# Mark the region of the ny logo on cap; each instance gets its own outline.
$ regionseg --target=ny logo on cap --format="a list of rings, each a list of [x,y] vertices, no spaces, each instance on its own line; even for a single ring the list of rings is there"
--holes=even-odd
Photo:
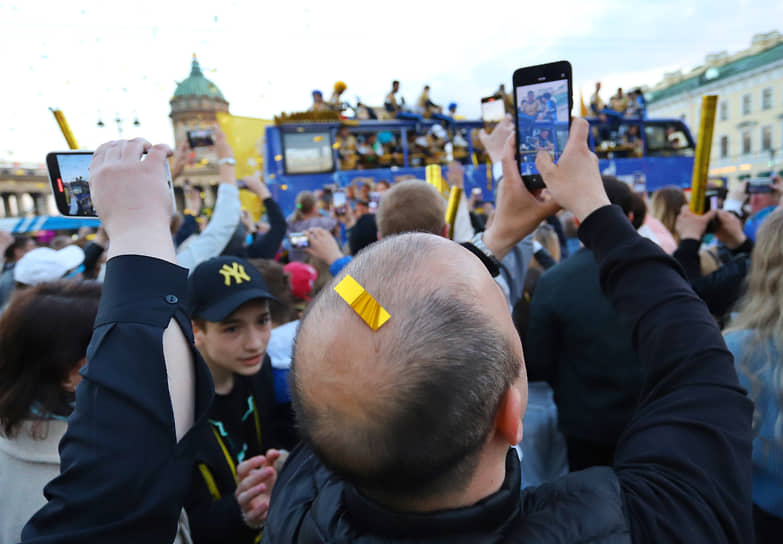
[[[251,281],[250,277],[246,272],[244,266],[237,262],[233,262],[232,267],[225,263],[218,273],[224,276],[225,286],[231,286],[231,279],[233,278],[237,285],[242,283],[244,281]]]

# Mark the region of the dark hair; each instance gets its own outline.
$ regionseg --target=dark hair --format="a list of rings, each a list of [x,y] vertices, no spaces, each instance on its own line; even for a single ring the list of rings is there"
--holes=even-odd
[[[647,211],[647,207],[643,197],[637,193],[632,192],[631,199],[631,204],[633,215],[633,219],[632,224],[637,231],[643,225]]]
[[[4,255],[6,261],[11,261],[15,260],[14,254],[17,249],[23,249],[26,244],[33,239],[25,235],[13,234],[14,242],[6,248]]]
[[[73,370],[85,356],[91,338],[102,287],[98,282],[62,280],[52,283],[44,283],[15,293],[9,305],[0,318],[0,424],[6,436],[11,437],[16,433],[23,420],[29,418],[31,408],[36,402],[43,413],[70,415],[69,401],[72,395],[61,387]]]
[[[277,325],[281,325],[296,319],[297,312],[294,303],[294,299],[289,278],[281,264],[273,260],[265,259],[250,259],[249,262],[260,271],[265,281],[268,291],[279,300],[269,300],[269,307],[272,321]]]
[[[520,375],[522,364],[510,342],[478,308],[476,301],[458,287],[444,288],[440,282],[423,282],[417,272],[444,243],[440,237],[421,233],[411,233],[385,238],[360,254],[344,269],[379,300],[393,317],[377,332],[376,349],[366,364],[379,368],[380,384],[346,404],[312,396],[332,347],[320,344],[319,331],[328,318],[337,323],[353,310],[329,287],[314,300],[303,318],[291,368],[291,395],[302,437],[326,465],[371,497],[384,504],[402,505],[413,497],[425,498],[464,488],[476,470],[479,451],[486,442],[505,391]],[[352,407],[356,402],[362,405],[358,412]]]
[[[352,255],[356,255],[364,248],[374,243],[378,240],[378,230],[376,222],[376,216],[373,214],[365,214],[359,218],[349,232],[349,246]]]
[[[611,203],[621,207],[625,215],[628,215],[632,210],[632,192],[629,185],[612,176],[603,175],[602,178],[605,190]]]

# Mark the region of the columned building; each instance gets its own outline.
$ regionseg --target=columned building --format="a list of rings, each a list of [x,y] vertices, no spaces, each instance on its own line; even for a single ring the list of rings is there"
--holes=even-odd
[[[710,175],[726,178],[730,184],[745,178],[768,175],[773,172],[783,172],[783,36],[776,31],[754,36],[750,48],[731,55],[724,51],[707,55],[704,64],[683,75],[682,71],[666,74],[663,81],[646,91],[648,117],[669,117],[684,119],[696,138],[699,126],[702,96],[709,94],[719,95],[711,153]]]

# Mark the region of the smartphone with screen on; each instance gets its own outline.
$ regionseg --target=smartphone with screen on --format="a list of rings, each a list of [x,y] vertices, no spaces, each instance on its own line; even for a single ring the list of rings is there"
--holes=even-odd
[[[98,217],[92,202],[89,184],[89,168],[93,155],[93,151],[65,151],[61,152],[49,152],[46,157],[46,164],[55,201],[58,210],[61,215],[71,217]],[[176,212],[176,203],[174,198],[173,185],[168,161],[165,161],[165,176],[172,198],[173,213]]]
[[[505,106],[504,99],[500,95],[481,98],[481,115],[485,126],[493,126],[502,121],[505,117]]]
[[[570,63],[565,60],[552,63],[521,68],[513,73],[513,93],[515,109],[516,156],[522,178],[528,190],[532,192],[545,186],[535,165],[536,154],[542,150],[552,153],[556,163],[566,144],[571,124],[571,111],[573,106],[572,69]]]
[[[187,131],[187,136],[189,144],[191,148],[212,146],[215,144],[214,131],[213,129],[199,129],[195,130],[191,130]]]
[[[307,234],[304,232],[293,232],[288,235],[290,243],[292,248],[305,248],[309,247],[309,240]]]
[[[341,214],[346,213],[346,208],[347,200],[345,191],[341,189],[335,189],[332,194],[332,204],[334,208],[336,213]]]
[[[369,192],[369,207],[371,213],[375,213],[379,205],[381,198],[381,193],[377,192]]]
[[[748,180],[746,191],[747,194],[766,193],[772,193],[772,179],[768,177],[758,177],[756,178],[752,178]]]

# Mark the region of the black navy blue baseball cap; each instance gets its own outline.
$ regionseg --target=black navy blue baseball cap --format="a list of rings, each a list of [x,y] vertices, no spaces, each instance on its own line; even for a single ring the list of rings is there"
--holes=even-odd
[[[257,299],[278,300],[268,292],[263,276],[259,271],[247,261],[241,258],[225,256],[211,259],[199,264],[189,277],[188,285],[190,316],[212,322],[220,322],[246,302]]]

